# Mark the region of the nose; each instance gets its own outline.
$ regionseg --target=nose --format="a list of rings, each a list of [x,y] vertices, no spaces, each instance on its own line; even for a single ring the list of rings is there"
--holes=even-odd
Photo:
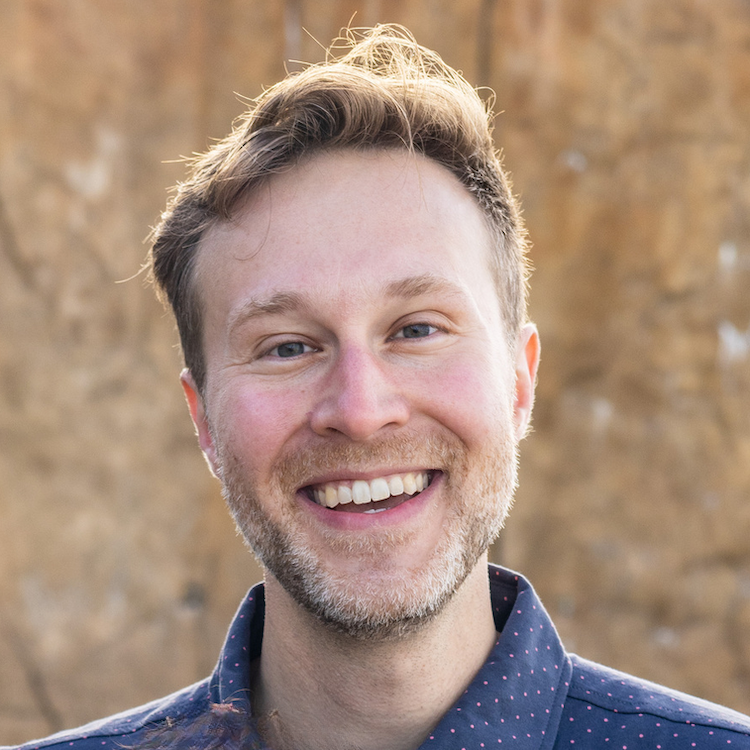
[[[321,391],[310,417],[311,428],[319,435],[328,436],[339,434],[358,442],[367,441],[384,429],[401,427],[409,420],[409,408],[408,403],[387,365],[368,350],[351,346],[340,350],[326,379],[321,384]]]

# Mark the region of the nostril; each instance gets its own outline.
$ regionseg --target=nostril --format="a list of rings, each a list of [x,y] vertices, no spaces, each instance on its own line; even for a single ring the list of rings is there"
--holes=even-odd
[[[342,345],[317,396],[319,400],[311,415],[310,424],[317,434],[328,436],[339,434],[356,441],[367,440],[384,428],[404,425],[408,419],[409,412],[408,406],[402,396],[400,380],[391,376],[388,363],[383,361],[365,344],[360,345],[350,341]]]

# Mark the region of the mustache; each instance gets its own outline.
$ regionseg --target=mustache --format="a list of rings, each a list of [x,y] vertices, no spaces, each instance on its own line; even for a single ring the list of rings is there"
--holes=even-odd
[[[271,474],[278,484],[278,489],[285,493],[292,493],[301,487],[310,484],[313,478],[333,472],[365,472],[373,468],[391,465],[395,467],[410,466],[441,470],[446,474],[448,481],[453,473],[462,469],[466,462],[467,449],[462,442],[453,434],[422,434],[412,433],[395,435],[365,444],[345,441],[337,442],[326,440],[283,455],[274,463]]]

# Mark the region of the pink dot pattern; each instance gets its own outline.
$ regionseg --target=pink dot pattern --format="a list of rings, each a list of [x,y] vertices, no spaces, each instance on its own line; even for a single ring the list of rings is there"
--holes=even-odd
[[[679,750],[702,749],[750,750],[750,718],[732,711],[610,669],[566,652],[546,611],[529,583],[519,575],[491,565],[489,571],[495,624],[500,634],[488,659],[465,692],[427,737],[419,750],[479,750],[485,748],[521,750]],[[264,613],[263,585],[253,588],[235,616],[214,673],[207,679],[159,701],[68,732],[22,746],[23,750],[73,748],[81,750],[161,747],[165,749],[185,747],[207,750],[220,745],[202,741],[208,715],[224,707],[251,716],[248,679],[250,662],[260,654]],[[186,726],[179,742],[155,745],[146,739],[165,726]],[[263,747],[255,732],[247,729],[241,742],[220,742],[222,748],[249,750]]]

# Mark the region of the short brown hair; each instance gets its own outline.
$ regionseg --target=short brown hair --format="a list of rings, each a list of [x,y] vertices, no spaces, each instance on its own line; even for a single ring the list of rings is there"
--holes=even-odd
[[[330,50],[326,61],[290,75],[255,99],[229,136],[192,161],[188,179],[178,187],[154,231],[150,260],[152,277],[161,299],[170,303],[176,318],[185,361],[201,393],[205,386],[206,366],[203,352],[201,303],[193,277],[197,254],[204,231],[218,222],[230,220],[242,201],[273,175],[292,168],[302,158],[316,152],[343,149],[406,149],[431,158],[452,172],[476,199],[487,220],[493,241],[492,267],[509,340],[513,346],[526,315],[526,285],[525,232],[499,156],[492,141],[492,113],[467,81],[433,52],[418,45],[408,31],[398,26],[384,25],[360,32],[350,31]]]

